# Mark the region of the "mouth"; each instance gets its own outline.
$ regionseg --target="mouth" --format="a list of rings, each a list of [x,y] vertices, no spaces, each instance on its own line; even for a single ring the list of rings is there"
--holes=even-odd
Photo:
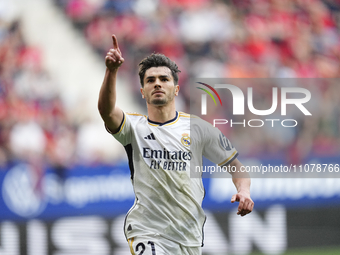
[[[152,95],[157,94],[166,94],[162,91],[154,91],[152,94]]]

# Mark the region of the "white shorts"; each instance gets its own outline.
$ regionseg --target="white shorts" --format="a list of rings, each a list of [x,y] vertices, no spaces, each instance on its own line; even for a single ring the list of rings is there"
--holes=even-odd
[[[178,243],[162,237],[158,235],[147,235],[145,236],[140,236],[132,238],[128,240],[130,251],[132,255],[202,255],[201,247],[187,247],[182,245]]]

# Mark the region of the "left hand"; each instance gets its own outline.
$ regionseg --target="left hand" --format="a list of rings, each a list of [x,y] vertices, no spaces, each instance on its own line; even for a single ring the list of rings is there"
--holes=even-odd
[[[237,214],[243,216],[252,212],[254,205],[254,203],[250,197],[250,193],[245,191],[241,191],[236,194],[233,195],[231,199],[231,203],[238,202],[239,202],[238,210]]]

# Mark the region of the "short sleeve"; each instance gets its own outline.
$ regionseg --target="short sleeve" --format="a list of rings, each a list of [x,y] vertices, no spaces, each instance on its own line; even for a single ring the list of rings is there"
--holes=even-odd
[[[124,146],[131,143],[132,131],[132,127],[131,120],[128,114],[124,113],[123,115],[123,119],[118,132],[114,134],[112,134],[114,138],[118,141]]]
[[[230,164],[238,155],[237,151],[229,140],[218,128],[214,127],[209,123],[204,121],[204,125],[201,125],[202,130],[201,134],[202,136],[203,156],[204,156],[211,161],[219,165],[219,166],[226,165]]]

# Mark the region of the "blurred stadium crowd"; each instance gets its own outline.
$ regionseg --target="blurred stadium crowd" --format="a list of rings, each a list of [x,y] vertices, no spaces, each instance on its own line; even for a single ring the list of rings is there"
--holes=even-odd
[[[195,0],[132,0],[128,1],[110,0],[95,1],[69,0],[55,0],[72,20],[77,28],[82,30],[88,41],[100,55],[104,56],[113,43],[109,35],[113,33],[117,35],[125,60],[122,70],[136,93],[135,98],[140,100],[137,67],[140,60],[152,52],[160,52],[175,60],[180,69],[181,101],[179,105],[182,110],[189,112],[190,92],[189,83],[198,77],[211,78],[227,77],[232,78],[335,78],[340,76],[340,1],[336,0],[245,0],[223,1]],[[313,118],[299,118],[302,127],[293,129],[271,128],[267,130],[231,129],[220,127],[233,141],[242,154],[247,156],[276,155],[287,155],[287,160],[298,164],[308,155],[337,155],[340,151],[339,129],[340,129],[339,101],[340,86],[333,84],[317,84],[312,95],[323,95],[318,98],[313,98],[314,105],[323,105],[323,109],[315,109]],[[270,107],[272,99],[268,90],[259,90],[257,101]]]
[[[27,45],[21,31],[22,27],[19,20],[10,21],[0,19],[0,169],[4,169],[6,165],[20,161],[27,161],[41,169],[44,163],[62,168],[75,162],[76,128],[68,119],[65,109],[59,97],[57,86],[44,68],[43,63],[43,57],[40,49],[36,47]]]
[[[153,52],[160,52],[175,60],[181,71],[180,77],[181,95],[178,109],[189,112],[190,93],[189,84],[191,79],[199,77],[217,78],[221,77],[242,78],[333,78],[340,77],[340,0],[243,0],[225,1],[189,0],[54,0],[56,5],[60,7],[72,21],[77,29],[81,30],[88,41],[103,58],[112,44],[111,34],[116,34],[125,60],[120,73],[128,80],[137,101],[144,105],[139,93],[139,81],[137,66],[141,59]],[[37,47],[27,46],[21,32],[20,22],[2,20],[0,15],[0,169],[13,160],[28,160],[32,162],[45,162],[61,169],[81,162],[77,152],[77,131],[80,123],[74,123],[68,117],[64,106],[58,95],[57,86],[45,70],[42,61],[43,56]],[[242,155],[253,156],[287,154],[287,160],[299,162],[308,155],[315,154],[340,155],[340,98],[340,85],[326,85],[316,87],[319,102],[323,102],[323,108],[315,111],[312,119],[301,120],[303,124],[298,128],[290,129],[289,134],[277,135],[283,130],[272,130],[273,134],[266,136],[263,132],[256,135],[238,129],[225,129],[226,135],[230,137]],[[272,96],[265,91],[258,97],[271,106]]]

